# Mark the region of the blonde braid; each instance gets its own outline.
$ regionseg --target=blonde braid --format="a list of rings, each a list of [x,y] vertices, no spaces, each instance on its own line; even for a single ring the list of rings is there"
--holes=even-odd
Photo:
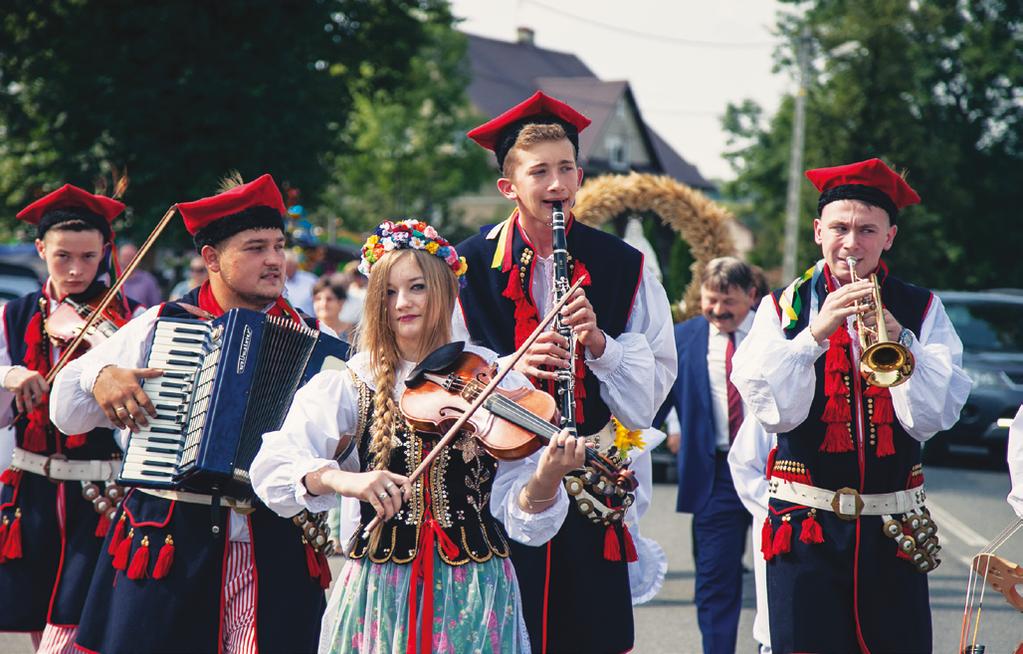
[[[387,354],[382,347],[379,353],[381,361],[374,365],[375,373],[375,387],[373,409],[373,422],[370,430],[371,440],[369,448],[374,468],[380,470],[387,469],[393,440],[400,416],[400,412],[393,398],[393,390],[397,361],[387,361]]]

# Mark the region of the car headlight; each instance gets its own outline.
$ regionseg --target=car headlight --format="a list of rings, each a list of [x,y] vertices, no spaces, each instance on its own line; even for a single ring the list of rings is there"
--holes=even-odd
[[[971,367],[964,367],[964,371],[970,378],[973,381],[974,387],[1005,387],[1006,385],[1004,378],[1001,371],[986,369],[979,369]]]

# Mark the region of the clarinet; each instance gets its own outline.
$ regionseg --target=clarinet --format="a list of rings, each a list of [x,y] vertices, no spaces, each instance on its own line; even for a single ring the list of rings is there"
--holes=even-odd
[[[560,409],[560,428],[569,430],[572,436],[576,436],[575,397],[575,373],[576,339],[571,327],[563,323],[560,314],[555,318],[554,329],[569,342],[569,365],[568,369],[559,369],[556,374],[556,396]],[[553,242],[553,294],[554,302],[559,301],[571,286],[569,277],[565,219],[562,203],[557,201],[553,203],[552,220]]]

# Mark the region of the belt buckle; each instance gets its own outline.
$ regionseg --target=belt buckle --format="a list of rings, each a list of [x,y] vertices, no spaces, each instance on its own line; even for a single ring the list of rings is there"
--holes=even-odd
[[[831,501],[831,505],[833,513],[842,520],[851,522],[859,518],[864,506],[864,503],[859,492],[855,489],[847,487],[843,487],[835,491]],[[852,496],[854,499],[855,512],[852,514],[846,514],[841,511],[841,496],[845,495]]]
[[[68,457],[65,455],[60,453],[56,453],[46,457],[46,459],[43,464],[43,475],[51,482],[57,484],[63,480],[54,479],[51,477],[50,472],[51,464],[53,460],[64,461],[68,461]]]

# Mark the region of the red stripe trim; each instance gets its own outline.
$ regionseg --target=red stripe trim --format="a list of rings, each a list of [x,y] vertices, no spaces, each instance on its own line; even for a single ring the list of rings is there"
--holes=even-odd
[[[928,299],[923,312],[921,320],[921,332],[922,330],[922,323],[928,314],[933,303],[934,297],[934,293],[929,293]]]
[[[635,301],[645,273],[645,255],[641,254],[641,258],[639,274],[634,288],[627,313],[626,319],[628,320],[631,316],[635,303]]]
[[[862,654],[870,654],[870,651],[865,642],[862,632],[859,611],[859,599],[858,594],[859,586],[858,582],[859,574],[860,540],[860,532],[861,522],[858,518],[856,521],[856,535],[854,557],[854,576],[853,580],[854,586],[854,614],[856,629],[857,640]]]
[[[168,500],[171,504],[165,520],[161,522],[150,521],[146,522],[136,522],[135,518],[131,512],[127,504],[128,499],[137,489],[131,488],[122,503],[124,513],[128,515],[129,521],[131,527],[144,527],[165,528],[171,519],[176,505],[176,500]]]
[[[74,647],[78,650],[87,654],[101,654],[100,652],[93,650],[87,648],[75,642]]]
[[[542,654],[547,654],[547,640],[548,622],[547,618],[548,614],[549,598],[551,563],[551,553],[552,545],[549,540],[546,546],[545,582],[544,589],[543,609],[542,618]]]
[[[55,509],[57,513],[58,521],[58,526],[61,536],[61,547],[58,568],[52,590],[47,612],[47,623],[52,623],[52,617],[53,609],[58,589],[60,585],[63,566],[65,560],[67,541],[67,517],[66,486],[65,482],[59,483],[55,500]],[[63,520],[60,519],[61,511],[60,503],[64,503],[63,512]]]
[[[782,311],[777,297],[773,293],[769,294],[769,295],[774,305],[775,309],[778,314],[779,318],[782,318]]]
[[[223,640],[226,609],[226,589],[228,577],[228,558],[230,547],[229,533],[224,535],[224,550],[222,560],[222,574],[220,586],[220,601],[218,627],[218,637],[217,648],[218,654],[224,654],[224,645]],[[228,521],[228,533],[230,528]]]

